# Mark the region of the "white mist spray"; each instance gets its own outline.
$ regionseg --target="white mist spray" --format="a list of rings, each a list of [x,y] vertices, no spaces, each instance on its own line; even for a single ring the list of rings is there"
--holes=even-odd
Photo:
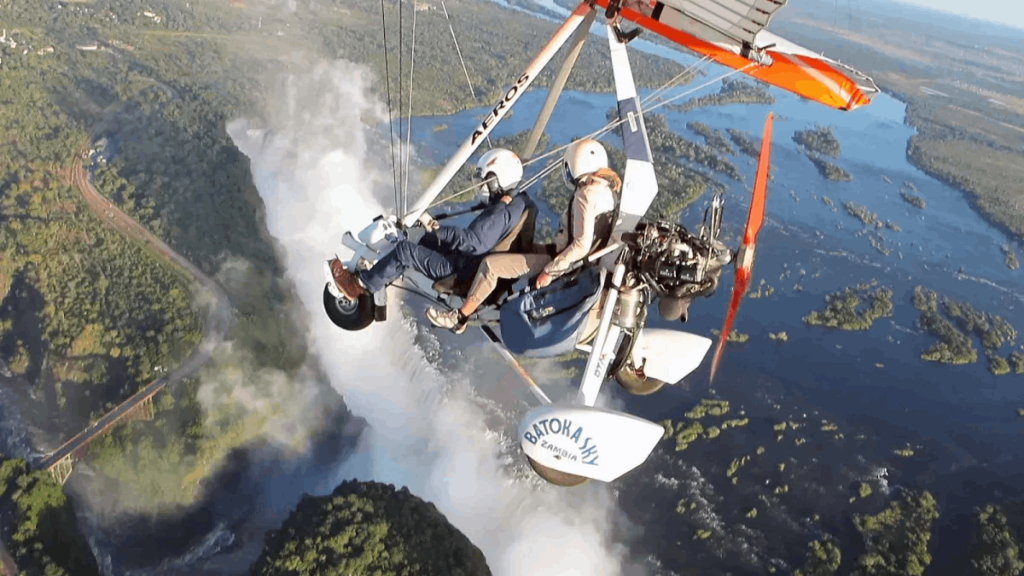
[[[318,64],[313,70],[284,80],[266,116],[265,129],[251,129],[248,121],[232,121],[227,130],[238,146],[251,160],[255,182],[266,205],[268,230],[279,242],[286,268],[312,318],[310,343],[352,412],[368,420],[371,430],[363,437],[360,453],[342,465],[338,476],[377,480],[409,487],[412,492],[432,502],[484,552],[495,575],[621,575],[624,549],[608,537],[616,510],[608,487],[599,483],[570,491],[513,479],[501,450],[502,432],[487,429],[485,408],[469,387],[467,374],[442,374],[430,365],[415,342],[417,323],[402,319],[393,300],[388,321],[354,334],[337,329],[324,314],[321,299],[323,287],[322,262],[339,246],[342,232],[359,229],[391,203],[392,181],[386,158],[371,151],[372,125],[380,125],[384,110],[367,95],[370,73],[362,66],[339,62]]]

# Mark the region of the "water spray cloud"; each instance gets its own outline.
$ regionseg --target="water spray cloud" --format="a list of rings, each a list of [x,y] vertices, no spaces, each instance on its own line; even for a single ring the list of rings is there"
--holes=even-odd
[[[442,372],[427,361],[416,341],[424,329],[412,320],[402,320],[393,301],[389,321],[353,334],[336,329],[322,312],[322,261],[340,247],[341,234],[361,227],[391,204],[392,180],[386,162],[387,154],[375,128],[386,118],[385,111],[367,92],[372,78],[365,67],[345,62],[321,63],[306,72],[283,78],[266,101],[274,103],[260,128],[245,119],[229,123],[227,132],[251,161],[255,182],[267,209],[267,227],[279,243],[289,279],[296,284],[302,304],[311,316],[309,344],[353,413],[366,419],[371,429],[362,438],[359,454],[340,466],[340,475],[406,485],[416,494],[432,502],[484,552],[495,575],[622,575],[624,549],[609,537],[616,513],[609,489],[601,484],[570,491],[555,489],[510,472],[508,453],[520,457],[512,448],[514,420],[489,427],[485,405],[468,382],[476,379],[466,371],[480,362],[467,362],[461,373]]]

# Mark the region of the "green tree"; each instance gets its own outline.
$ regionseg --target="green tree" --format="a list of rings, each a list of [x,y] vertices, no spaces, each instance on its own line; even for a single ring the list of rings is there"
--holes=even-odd
[[[32,471],[23,459],[4,459],[0,456],[0,522],[7,528],[4,544],[18,566],[20,575],[29,576],[87,576],[99,573],[96,561],[79,527],[73,510],[61,487],[44,471]]]
[[[875,516],[854,515],[854,523],[864,538],[866,550],[859,560],[859,565],[853,572],[853,576],[921,576],[932,560],[927,548],[934,522],[939,516],[936,502],[929,492],[908,491],[903,492],[899,500],[891,503],[889,507]]]
[[[329,496],[317,497],[305,496],[279,529],[268,534],[263,552],[251,569],[253,576],[287,575],[348,576],[429,575],[472,576],[491,575],[483,554],[432,505],[403,489],[397,491],[392,484],[353,481],[342,482]]]
[[[974,539],[972,565],[976,576],[1016,576],[1024,572],[1024,563],[1020,556],[1020,544],[1009,527],[1004,512],[998,507],[990,505],[981,510],[977,510],[977,531]]]

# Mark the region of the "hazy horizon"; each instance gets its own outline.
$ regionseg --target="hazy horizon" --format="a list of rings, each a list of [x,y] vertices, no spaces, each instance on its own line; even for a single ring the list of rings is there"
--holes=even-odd
[[[894,0],[899,3],[952,15],[968,17],[977,20],[1024,30],[1024,3],[1014,4],[1005,0],[975,0],[970,3],[965,3],[958,0]],[[857,9],[857,0],[853,0],[853,10]]]

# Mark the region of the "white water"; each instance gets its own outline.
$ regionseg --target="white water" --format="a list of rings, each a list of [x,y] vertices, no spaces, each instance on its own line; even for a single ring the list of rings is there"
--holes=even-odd
[[[408,487],[415,494],[433,503],[483,551],[494,575],[622,575],[624,546],[611,541],[609,534],[617,512],[607,485],[596,484],[573,490],[560,490],[534,481],[522,471],[522,456],[510,446],[510,430],[516,423],[506,417],[492,429],[486,423],[495,414],[468,383],[486,381],[469,372],[475,358],[467,358],[461,373],[443,373],[431,365],[416,342],[417,323],[401,319],[400,307],[392,299],[389,321],[352,334],[337,329],[323,313],[321,297],[324,284],[321,263],[340,247],[342,232],[359,228],[390,205],[393,192],[387,152],[369,126],[380,126],[384,109],[368,97],[369,73],[365,67],[345,62],[324,63],[281,80],[267,100],[273,103],[258,131],[247,119],[230,122],[227,133],[251,160],[254,179],[267,208],[267,227],[279,244],[289,279],[294,282],[310,317],[309,343],[352,412],[366,419],[371,427],[361,440],[358,454],[340,465],[337,478],[371,479]],[[521,415],[521,410],[505,410],[503,414]]]

